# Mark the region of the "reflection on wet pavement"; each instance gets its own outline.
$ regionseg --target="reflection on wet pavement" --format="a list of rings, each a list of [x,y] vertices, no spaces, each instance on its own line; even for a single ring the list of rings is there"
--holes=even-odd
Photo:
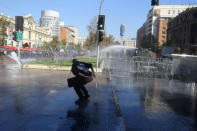
[[[175,131],[184,130],[193,130],[197,129],[196,127],[197,123],[196,118],[197,114],[196,110],[197,106],[196,98],[197,100],[196,83],[185,83],[178,81],[172,81],[164,79],[158,79],[142,78],[144,77],[139,78],[133,77],[130,78],[126,78],[122,79],[118,78],[112,78],[112,83],[116,88],[116,89],[120,103],[120,108],[129,130],[156,130],[154,131],[161,130],[171,130]]]
[[[91,96],[89,101],[76,105],[77,96],[72,88],[67,87],[66,79],[69,72],[55,71],[31,70],[0,70],[0,130],[4,131],[15,130],[25,131],[29,130],[44,131],[64,131],[75,130],[106,131],[120,131],[124,130],[124,126],[120,119],[116,114],[116,107],[113,96],[112,87],[115,89],[120,106],[120,110],[128,130],[152,130],[150,131],[167,130],[177,131],[182,130],[197,130],[197,87],[196,83],[188,83],[174,80],[160,79],[155,79],[144,77],[137,77],[129,74],[125,77],[114,75],[111,81],[107,80],[106,76],[98,77],[98,88],[95,88],[96,86],[94,82],[86,86]]]
[[[66,79],[69,72],[54,71],[32,70],[0,70],[0,84],[0,130],[18,130],[22,131],[31,130],[41,131],[68,130],[66,131],[72,130],[83,129],[94,130],[98,131],[102,130],[121,131],[122,129],[121,123],[119,118],[115,116],[116,110],[112,96],[111,87],[105,86],[105,88],[100,88],[96,89],[94,83],[87,85],[89,91],[91,95],[89,102],[81,105],[76,105],[74,100],[77,100],[77,96],[72,88],[67,87]],[[105,85],[100,85],[102,87]]]

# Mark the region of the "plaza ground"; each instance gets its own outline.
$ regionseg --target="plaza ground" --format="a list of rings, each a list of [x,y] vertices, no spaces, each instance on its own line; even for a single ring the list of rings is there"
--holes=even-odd
[[[197,124],[196,116],[197,102],[197,96],[196,83],[187,83],[175,80],[161,79],[155,79],[144,77],[138,77],[128,73],[123,76],[112,74],[112,78],[110,81],[108,73],[103,73],[98,75],[96,80],[86,86],[91,96],[88,101],[78,104],[74,104],[78,97],[72,88],[68,88],[66,80],[69,72],[61,71],[33,70],[1,69],[0,74],[0,130],[12,131],[15,130],[25,131],[29,130],[34,131],[59,131],[68,130],[112,131],[137,130],[149,130],[154,131],[163,130],[161,131],[170,130],[174,131],[187,130],[196,130]],[[117,97],[117,102],[115,102],[114,93]]]

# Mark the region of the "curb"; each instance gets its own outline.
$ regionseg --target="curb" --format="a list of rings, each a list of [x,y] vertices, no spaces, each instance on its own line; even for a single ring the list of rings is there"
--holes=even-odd
[[[71,66],[53,66],[47,65],[33,64],[24,64],[23,67],[23,69],[38,69],[47,70],[51,70],[66,71],[70,71],[71,70]],[[99,73],[103,71],[99,68],[98,71]],[[94,70],[96,70],[95,67]]]

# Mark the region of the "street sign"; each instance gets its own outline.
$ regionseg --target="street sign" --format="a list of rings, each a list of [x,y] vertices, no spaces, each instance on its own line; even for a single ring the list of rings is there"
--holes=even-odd
[[[11,21],[9,24],[9,27],[13,26],[12,25]]]
[[[17,41],[22,41],[22,32],[17,32]]]
[[[9,36],[9,40],[12,40],[12,36]]]

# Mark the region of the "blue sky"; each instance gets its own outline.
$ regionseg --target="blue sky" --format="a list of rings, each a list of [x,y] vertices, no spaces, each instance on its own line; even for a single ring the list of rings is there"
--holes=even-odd
[[[65,25],[69,25],[76,26],[79,30],[79,36],[84,37],[88,35],[87,29],[87,25],[89,24],[91,19],[98,14],[100,0],[0,0],[0,12],[3,12],[7,16],[11,16],[11,17],[19,15],[23,15],[32,14],[32,15],[38,24],[41,14],[41,10],[49,9],[58,11],[60,14],[60,20],[64,21]],[[106,15],[106,30],[107,34],[113,34],[117,40],[119,39],[120,23],[124,23],[126,27],[125,38],[131,38],[136,37],[136,33],[138,28],[145,22],[147,13],[151,8],[151,0],[104,0],[103,8],[102,13]],[[197,0],[160,0],[160,4],[197,4]]]

